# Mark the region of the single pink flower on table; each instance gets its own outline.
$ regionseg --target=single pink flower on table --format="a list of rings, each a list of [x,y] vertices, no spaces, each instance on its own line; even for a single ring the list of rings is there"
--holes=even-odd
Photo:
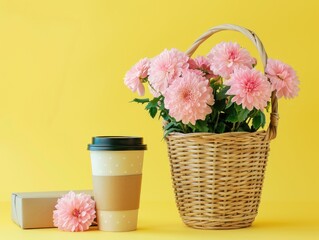
[[[147,78],[149,69],[150,63],[149,59],[145,58],[143,58],[130,69],[126,74],[124,78],[124,82],[133,92],[137,91],[140,96],[144,96],[145,90],[143,83],[144,79]]]
[[[90,198],[92,197],[84,193],[76,194],[72,191],[59,199],[55,207],[56,209],[53,213],[54,226],[58,227],[60,230],[67,231],[73,231],[71,232],[79,231],[83,231],[87,230],[92,223],[96,217],[95,205],[95,201]]]
[[[210,106],[214,104],[213,91],[209,84],[208,80],[192,71],[183,71],[182,77],[175,80],[167,90],[165,96],[164,102],[165,108],[169,109],[169,115],[175,118],[177,121],[181,121],[185,124],[191,123],[191,124],[195,125],[196,120],[205,120],[206,116],[212,112],[211,108]]]
[[[158,94],[162,94],[164,95],[167,89],[175,80],[181,76],[183,70],[187,69],[189,65],[188,62],[188,56],[184,53],[176,49],[169,50],[165,49],[161,54],[153,58],[150,65],[149,72],[149,83],[154,91]]]
[[[251,111],[254,107],[259,110],[263,110],[267,106],[267,102],[270,101],[271,93],[271,87],[269,82],[267,78],[260,72],[255,69],[243,68],[239,68],[234,71],[229,80],[225,81],[224,84],[230,86],[230,88],[226,94],[229,95],[234,96],[231,101],[235,102],[239,105],[242,104],[242,107],[247,109]]]
[[[217,45],[209,52],[208,57],[212,63],[210,68],[215,74],[219,75],[224,78],[228,79],[235,69],[241,67],[245,67],[252,68],[256,63],[256,59],[250,56],[249,52],[245,48],[241,48],[239,44],[230,42],[223,42]]]
[[[189,62],[189,68],[195,70],[200,70],[204,76],[208,79],[214,78],[212,79],[218,78],[218,75],[215,75],[213,71],[210,68],[211,63],[210,62],[208,58],[201,56],[200,56],[193,59],[189,59],[188,64]]]
[[[266,76],[270,79],[272,87],[272,90],[276,90],[276,96],[279,98],[283,97],[288,98],[292,98],[298,95],[299,89],[299,81],[297,76],[295,72],[292,67],[278,60],[268,59],[266,69]]]

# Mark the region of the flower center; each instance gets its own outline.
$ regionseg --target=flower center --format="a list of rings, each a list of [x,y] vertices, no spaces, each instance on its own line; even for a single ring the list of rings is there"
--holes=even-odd
[[[72,212],[72,216],[77,217],[80,215],[80,211],[78,209],[74,209]]]
[[[186,101],[190,101],[192,96],[191,91],[187,89],[188,90],[184,90],[182,93],[182,99]]]
[[[232,66],[236,60],[237,56],[236,52],[235,51],[231,51],[229,52],[228,61],[229,62],[227,66],[228,67],[232,67]]]
[[[234,61],[236,57],[236,53],[233,51],[232,50],[229,54],[229,59],[230,61]]]
[[[256,82],[251,79],[247,80],[249,81],[246,81],[245,85],[245,89],[247,93],[249,93],[255,90],[256,86]]]

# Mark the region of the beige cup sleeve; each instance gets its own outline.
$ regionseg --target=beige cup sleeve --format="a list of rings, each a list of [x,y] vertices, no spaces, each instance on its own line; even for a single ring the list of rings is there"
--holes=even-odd
[[[130,210],[138,209],[139,207],[140,194],[142,174],[137,175],[111,176],[93,176],[94,192],[94,196],[97,206],[97,210],[115,211]]]

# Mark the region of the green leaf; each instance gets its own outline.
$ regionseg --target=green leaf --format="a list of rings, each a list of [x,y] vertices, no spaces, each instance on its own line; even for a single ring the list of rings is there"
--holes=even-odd
[[[266,118],[265,114],[261,111],[260,112],[262,120],[261,122],[261,126],[264,127],[266,123]]]
[[[256,130],[257,130],[261,127],[264,127],[266,122],[266,120],[265,116],[263,112],[259,110],[254,117],[252,123],[253,128]]]
[[[228,100],[227,104],[226,105],[225,109],[227,109],[233,105],[233,102],[231,101],[232,97],[231,96]]]
[[[161,110],[159,117],[161,117],[165,120],[168,121],[170,119],[168,113],[168,111],[166,110]]]
[[[222,86],[219,80],[211,80],[210,83],[211,88],[212,87],[214,91],[216,91]]]
[[[154,118],[156,116],[157,112],[157,108],[156,107],[152,107],[149,109],[149,113],[152,118]]]
[[[130,102],[135,102],[143,104],[149,102],[149,98],[139,99],[140,98],[135,98]]]
[[[223,100],[216,100],[213,106],[214,108],[215,109],[219,111],[223,111],[225,109],[226,105],[225,99],[221,99]]]
[[[167,137],[170,133],[175,132],[182,132],[181,129],[177,128],[170,128],[169,130],[165,131],[164,136],[164,138]]]
[[[239,132],[243,132],[241,131],[246,132],[251,132],[251,130],[249,126],[246,122],[242,122],[239,127],[238,130]]]
[[[258,110],[254,108],[253,108],[252,112],[251,110],[248,116],[249,117],[254,118],[254,117],[258,112],[260,110]]]
[[[227,98],[226,92],[228,91],[230,87],[228,86],[227,86],[223,88],[216,94],[216,99],[219,100],[221,100]]]
[[[164,130],[167,130],[173,126],[177,125],[176,124],[175,122],[170,122],[164,126]]]
[[[232,106],[227,109],[226,114],[226,119],[224,119],[228,122],[234,123],[238,122],[238,117],[237,112],[234,106],[235,104],[232,105]]]
[[[166,110],[165,107],[164,102],[164,98],[160,98],[159,101],[160,102],[159,106],[160,110]]]
[[[159,98],[155,98],[150,101],[149,102],[146,106],[145,109],[150,109],[154,107],[158,108],[156,107],[160,106],[158,104]]]
[[[245,121],[248,116],[248,115],[250,112],[247,108],[243,109],[242,108],[239,110],[237,110],[238,116],[238,122],[242,122]]]
[[[211,123],[215,122],[218,115],[218,111],[219,112],[214,106],[212,109],[212,113],[207,116],[206,119],[207,117],[207,122],[213,122]]]
[[[216,132],[219,133],[224,133],[226,125],[224,122],[219,122],[216,128]]]
[[[236,103],[234,103],[234,106],[237,112],[241,111],[243,109],[242,106],[243,105],[239,105]]]
[[[197,120],[195,126],[195,131],[197,132],[198,129],[198,132],[208,132],[209,129],[207,125],[207,122],[201,120]]]

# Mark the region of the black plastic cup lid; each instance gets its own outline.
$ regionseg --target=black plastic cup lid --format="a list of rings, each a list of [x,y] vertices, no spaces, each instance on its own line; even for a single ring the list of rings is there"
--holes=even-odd
[[[143,143],[143,138],[141,137],[119,136],[97,136],[92,138],[92,143],[88,145],[88,150],[93,151],[113,151],[132,150],[146,150],[147,146]]]

